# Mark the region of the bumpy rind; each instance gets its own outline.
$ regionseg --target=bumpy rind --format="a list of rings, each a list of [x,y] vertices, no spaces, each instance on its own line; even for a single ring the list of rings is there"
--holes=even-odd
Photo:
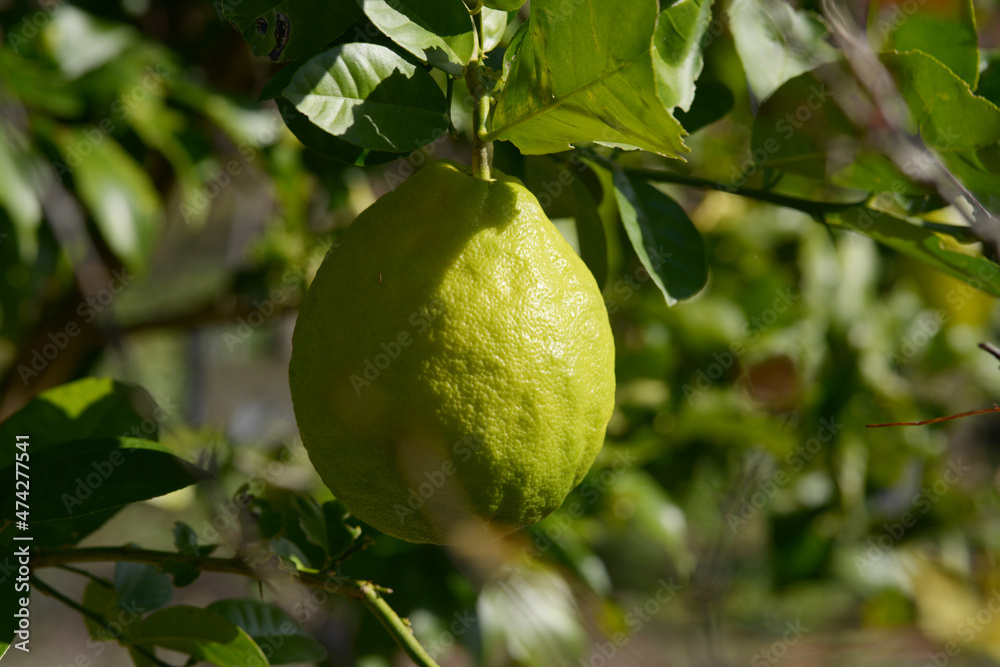
[[[326,257],[304,301],[294,333],[290,383],[299,430],[314,466],[335,495],[359,518],[386,533],[414,542],[451,543],[484,542],[535,522],[552,512],[582,479],[601,448],[614,401],[614,349],[601,293],[587,268],[545,216],[535,197],[514,179],[501,176],[491,183],[469,176],[457,164],[441,161],[427,166],[361,214]]]

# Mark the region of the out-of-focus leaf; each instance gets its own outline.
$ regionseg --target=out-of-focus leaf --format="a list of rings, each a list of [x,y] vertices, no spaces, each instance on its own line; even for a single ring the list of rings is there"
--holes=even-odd
[[[99,127],[81,128],[60,127],[55,130],[53,137],[58,144],[64,162],[55,166],[60,175],[70,174],[81,199],[91,213],[107,245],[126,265],[130,270],[139,271],[145,268],[162,223],[162,210],[156,189],[144,170],[122,147],[119,143]]]
[[[887,2],[876,0],[868,10],[872,19],[869,23],[868,31],[875,41],[883,43],[883,50],[909,51],[918,50],[934,57],[975,90],[979,73],[979,52],[975,16],[972,0],[938,0],[934,2],[911,5],[893,1]]]
[[[461,76],[475,51],[475,37],[473,21],[463,0],[358,0],[366,16],[395,43],[418,58],[454,76]]]
[[[74,117],[80,114],[84,107],[83,101],[74,91],[68,90],[64,77],[55,69],[41,67],[37,60],[24,58],[12,49],[0,49],[0,93],[9,90],[23,103],[55,115]]]
[[[703,239],[681,206],[659,190],[644,181],[629,178],[623,171],[617,170],[614,175],[615,194],[623,224],[634,249],[643,265],[670,305],[695,295],[707,282],[708,273]]]
[[[574,664],[587,657],[584,653],[586,647],[592,645],[584,629],[570,588],[558,574],[547,569],[511,569],[508,576],[488,583],[479,598],[477,608],[483,631],[483,650],[485,655],[508,655],[517,664],[533,667]]]
[[[343,33],[360,15],[360,9],[354,0],[327,0],[320,2],[309,0],[222,0],[223,13],[250,45],[255,55],[269,57],[272,61],[281,62],[291,61],[315,52],[328,44]]]
[[[24,168],[28,161],[28,157],[22,149],[24,139],[6,127],[0,126],[0,183],[4,184],[0,189],[0,205],[7,213],[14,226],[21,259],[27,263],[33,263],[37,254],[38,245],[36,235],[42,219],[41,205],[30,180],[24,172]]]
[[[155,646],[187,654],[218,667],[245,667],[249,664],[269,665],[268,661],[261,649],[243,630],[218,614],[199,608],[181,605],[157,611],[145,618],[137,630],[134,639],[135,645],[150,647]]]
[[[100,616],[108,625],[101,624],[89,616],[83,617],[91,638],[98,641],[109,642],[115,641],[119,638],[113,635],[108,626],[112,623],[117,623],[123,630],[127,630],[132,624],[120,623],[120,615],[123,610],[119,603],[119,599],[114,588],[109,587],[103,583],[91,580],[87,585],[84,591],[82,602],[83,606]]]
[[[860,207],[844,210],[828,219],[831,223],[868,236],[881,243],[993,295],[1000,297],[1000,267],[971,249],[967,253],[962,250],[946,247],[943,237],[932,231],[886,213]]]
[[[570,150],[571,144],[589,142],[640,148],[671,157],[687,151],[682,140],[684,130],[657,96],[657,78],[654,68],[654,34],[659,4],[654,0],[586,0],[571,7],[558,0],[535,0],[519,43],[510,45],[517,52],[510,57],[505,87],[498,100],[493,122],[494,137],[513,142],[524,154],[542,154]],[[687,54],[667,48],[673,62],[684,62]],[[605,26],[599,32],[593,26]],[[682,91],[673,91],[683,98]]]
[[[685,111],[689,109],[695,96],[695,81],[703,68],[701,42],[712,15],[712,0],[678,0],[662,11],[659,16],[653,39],[653,65],[656,78],[656,88],[659,98],[668,109],[679,107]]]
[[[169,602],[173,593],[173,585],[169,575],[159,572],[154,566],[140,563],[119,562],[116,567],[115,574],[115,588],[120,603],[124,609],[140,609],[146,612],[161,608]]]
[[[755,121],[753,143],[755,154],[767,156],[763,164],[817,178],[828,178],[838,185],[874,190],[890,190],[915,194],[928,193],[928,186],[914,180],[926,165],[910,164],[912,174],[904,173],[885,156],[864,145],[861,132],[838,106],[838,100],[849,100],[859,92],[851,80],[844,63],[830,63],[787,82],[763,106]],[[915,133],[940,156],[945,165],[972,190],[1000,194],[1000,108],[989,101],[973,94],[967,84],[933,58],[918,52],[881,54],[881,60],[894,77],[912,116]],[[850,87],[835,90],[828,85],[828,81],[838,81]],[[977,118],[975,123],[965,122],[969,118]]]
[[[821,64],[835,59],[839,55],[825,40],[826,28],[812,12],[800,10],[781,0],[739,0],[729,4],[729,26],[733,33],[734,41],[745,71],[750,89],[757,100],[764,100],[786,81]]]
[[[429,73],[411,64],[390,49],[379,45],[356,43],[334,47],[317,55],[297,68],[279,93],[314,125],[344,141],[373,151],[408,152],[434,140],[448,129],[447,107],[445,96]]]
[[[1000,51],[994,50],[982,52],[982,58],[984,67],[980,73],[976,94],[990,101],[994,104],[1000,106]]]
[[[207,606],[206,610],[219,615],[241,628],[268,654],[271,665],[294,663],[311,663],[323,660],[327,657],[327,650],[309,634],[307,630],[290,615],[279,607],[262,601],[250,599],[227,599],[214,602]]]
[[[43,29],[42,38],[47,49],[61,69],[72,80],[109,62],[121,55],[125,49],[136,42],[138,35],[132,28],[123,24],[105,22],[70,4],[63,4],[56,9]]]

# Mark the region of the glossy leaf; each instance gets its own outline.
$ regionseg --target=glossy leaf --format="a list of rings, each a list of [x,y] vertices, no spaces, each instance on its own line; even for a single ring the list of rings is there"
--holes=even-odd
[[[483,49],[485,53],[490,51],[500,44],[507,28],[509,16],[508,12],[482,7],[484,42]]]
[[[505,89],[499,98],[493,121],[493,136],[513,142],[525,155],[568,151],[574,143],[594,142],[640,148],[671,157],[687,151],[682,140],[684,130],[657,96],[657,78],[654,72],[653,28],[659,11],[656,0],[585,0],[572,6],[557,0],[535,0],[521,40],[510,60]],[[595,24],[613,29],[594,31]]]
[[[327,655],[326,649],[308,633],[309,632],[289,614],[276,605],[253,599],[226,599],[211,603],[206,609],[226,619],[244,630],[269,656],[271,665],[294,663],[318,662],[325,659]]]
[[[243,36],[257,56],[266,56],[276,62],[287,62],[318,51],[343,33],[360,15],[360,9],[353,0],[325,0],[319,3],[312,0],[222,0],[223,14]]]
[[[782,0],[741,0],[729,4],[729,26],[748,81],[749,88],[757,100],[765,100],[784,82],[823,63],[836,59],[839,55],[825,40],[826,28],[812,12],[797,9]]]
[[[161,608],[169,602],[173,594],[173,585],[170,577],[158,571],[151,565],[139,563],[119,562],[116,567],[115,574],[115,587],[120,604],[126,609],[136,608],[146,612]]]
[[[11,442],[19,435],[29,435],[33,454],[60,443],[83,438],[130,436],[154,440],[158,439],[158,420],[153,418],[156,408],[152,397],[141,388],[108,378],[89,377],[46,390],[34,397],[22,408],[0,424],[0,441]],[[0,448],[0,469],[14,462],[14,455],[10,448]]]
[[[344,141],[365,149],[390,152],[407,152],[428,143],[448,130],[445,96],[430,74],[408,62],[390,49],[379,45],[358,43],[334,47],[312,58],[296,69],[279,93],[314,125]]]
[[[950,69],[975,90],[979,73],[979,51],[974,10],[972,0],[939,0],[932,2],[908,4],[875,0],[869,10],[872,19],[867,30],[873,41],[882,43],[884,50],[908,51],[919,50],[933,57]]]
[[[83,128],[58,128],[53,135],[59,146],[63,162],[55,166],[60,175],[70,174],[79,196],[89,211],[109,248],[133,271],[144,270],[161,227],[163,214],[158,194],[146,171],[113,138],[98,127]]]
[[[629,178],[623,171],[619,170],[614,173],[615,194],[624,227],[639,259],[670,305],[694,295],[706,284],[708,275],[704,244],[700,234],[681,207],[668,196],[644,181]]]
[[[138,628],[134,640],[135,645],[151,647],[156,646],[183,653],[220,667],[244,667],[249,664],[268,665],[268,661],[261,649],[246,632],[218,614],[199,608],[182,605],[159,610],[146,617]]]
[[[298,111],[292,103],[279,97],[276,102],[283,119],[288,128],[303,145],[321,155],[349,164],[360,166],[374,166],[388,163],[400,158],[404,153],[375,151],[357,146],[341,139],[326,131],[311,122],[308,117]]]
[[[830,223],[868,236],[880,243],[959,279],[994,296],[1000,297],[1000,266],[981,256],[974,245],[964,247],[926,228],[883,212],[857,207],[842,212],[827,219]]]
[[[104,437],[64,442],[31,454],[31,519],[33,523],[69,519],[164,495],[208,478],[209,474],[179,458],[155,442],[131,438],[114,438]],[[5,518],[13,517],[13,489],[8,487],[5,502]],[[12,466],[0,472],[13,480]]]
[[[660,13],[653,39],[653,65],[656,78],[656,89],[660,99],[667,108],[679,107],[683,110],[689,110],[695,96],[695,81],[702,70],[703,60],[700,45],[712,15],[712,0],[678,0]]]
[[[472,19],[463,0],[357,0],[365,14],[373,24],[398,45],[418,58],[454,76],[461,76],[475,52],[475,34]]]

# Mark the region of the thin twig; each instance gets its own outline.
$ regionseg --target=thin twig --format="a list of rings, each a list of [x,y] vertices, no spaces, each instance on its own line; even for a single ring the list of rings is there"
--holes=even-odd
[[[1000,405],[995,405],[991,408],[970,411],[952,415],[913,422],[898,422],[866,425],[866,428],[873,428],[899,426],[920,426],[930,424],[943,422],[975,415],[991,413],[1000,413]]]
[[[160,565],[169,560],[193,565],[204,572],[228,573],[260,580],[267,574],[277,575],[280,571],[275,569],[268,571],[253,567],[238,558],[199,557],[188,554],[140,549],[131,547],[93,547],[38,552],[33,558],[32,563],[35,568],[48,567],[63,567],[70,563],[121,562],[133,562]],[[420,667],[438,667],[415,638],[412,631],[384,599],[381,595],[392,591],[371,582],[333,575],[321,576],[305,572],[297,572],[295,578],[304,585],[361,601],[378,619],[408,656]]]
[[[1000,361],[1000,348],[992,344],[987,342],[983,342],[977,346],[995,357]]]

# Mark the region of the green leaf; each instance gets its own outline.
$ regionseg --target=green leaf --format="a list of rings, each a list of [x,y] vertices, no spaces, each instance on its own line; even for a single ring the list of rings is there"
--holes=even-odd
[[[244,631],[226,619],[208,610],[182,605],[157,611],[145,618],[137,630],[134,641],[135,645],[160,647],[187,654],[220,667],[245,667],[250,664],[267,666],[269,662],[260,648]]]
[[[782,0],[738,0],[729,4],[729,27],[732,32],[737,52],[743,64],[750,90],[757,100],[765,100],[784,82],[823,63],[836,59],[840,55],[825,41],[826,29],[813,12],[797,9]]]
[[[608,252],[605,231],[597,206],[590,192],[581,179],[575,179],[573,185],[574,196],[576,201],[576,213],[575,217],[581,258],[590,270],[594,277],[599,289],[603,289],[607,281],[608,267]]]
[[[873,42],[882,43],[883,50],[907,51],[918,50],[930,55],[950,69],[975,90],[979,73],[979,51],[974,10],[971,0],[942,0],[938,2],[907,4],[876,0],[869,8],[871,19],[867,31]]]
[[[323,504],[322,508],[325,520],[327,534],[326,543],[327,551],[332,559],[337,560],[360,536],[362,531],[360,527],[348,525],[346,522],[349,512],[338,499]]]
[[[195,556],[199,558],[208,556],[219,546],[216,544],[200,545],[198,536],[195,532],[188,524],[179,521],[175,523],[173,531],[175,545],[179,553]]]
[[[481,10],[483,21],[484,44],[483,48],[484,52],[489,52],[500,44],[505,33],[508,24],[509,16],[508,12],[483,7]]]
[[[182,561],[172,558],[167,558],[161,564],[161,569],[172,578],[173,586],[177,588],[182,588],[190,585],[196,581],[200,576],[201,572],[198,567],[186,561]]]
[[[976,89],[976,94],[990,101],[996,105],[1000,105],[1000,51],[994,50],[982,52],[983,68],[980,74],[978,85]]]
[[[614,174],[615,194],[623,224],[633,247],[643,265],[670,305],[694,295],[706,284],[708,275],[704,244],[700,234],[688,217],[683,208],[662,192],[646,182],[629,178],[622,170],[616,170]]]
[[[373,24],[398,45],[418,58],[454,76],[462,76],[466,66],[474,55],[476,43],[473,21],[463,0],[358,0],[365,14]]]
[[[324,660],[327,655],[326,649],[309,634],[307,630],[290,615],[275,605],[254,599],[224,599],[212,603],[205,609],[225,618],[242,629],[268,654],[272,665],[281,664],[315,662]]]
[[[346,44],[329,49],[307,61],[294,72],[280,94],[313,124],[343,140],[362,148],[397,153],[411,151],[441,136],[448,128],[447,107],[444,94],[429,73],[413,65],[387,47],[371,44]]]
[[[675,116],[688,133],[693,133],[721,119],[732,109],[734,102],[734,97],[729,88],[720,82],[712,80],[699,81],[694,99],[688,111],[680,110],[675,111]]]
[[[688,150],[683,143],[684,130],[659,99],[654,64],[654,31],[659,10],[656,0],[584,0],[571,6],[560,0],[535,0],[520,44],[511,44],[517,54],[511,56],[505,87],[498,100],[493,122],[493,137],[513,142],[525,154],[556,153],[570,149],[573,143],[597,142],[627,147],[637,147],[671,157]]]
[[[374,151],[354,145],[335,136],[312,123],[307,116],[299,112],[290,101],[281,98],[275,100],[283,120],[288,128],[303,145],[320,154],[348,164],[359,166],[374,166],[391,162],[401,157],[404,153]]]
[[[61,520],[98,512],[167,494],[208,478],[208,473],[179,458],[157,443],[140,439],[103,437],[68,441],[31,454],[31,523]],[[14,498],[12,487],[8,487],[4,504],[6,518],[13,518]],[[11,465],[1,473],[7,480],[15,477]]]
[[[64,162],[55,166],[58,172],[71,174],[79,196],[89,211],[109,248],[121,259],[130,270],[139,271],[145,267],[162,223],[162,212],[158,194],[146,171],[113,138],[98,127],[80,128],[59,127],[53,134]]]
[[[31,264],[35,262],[38,247],[37,233],[42,221],[42,213],[41,204],[30,179],[25,172],[25,167],[28,163],[27,154],[23,147],[26,141],[23,136],[6,127],[0,134],[0,183],[5,184],[0,189],[0,207],[6,211],[14,227],[22,261]]]
[[[83,606],[100,616],[104,620],[105,624],[98,623],[95,619],[85,615],[84,621],[91,638],[98,641],[107,642],[117,641],[118,637],[109,628],[111,623],[119,623],[124,630],[126,626],[118,620],[122,610],[115,589],[96,581],[91,580],[84,590],[82,601]]]
[[[138,41],[138,33],[132,28],[119,23],[106,22],[72,5],[66,4],[58,7],[44,26],[43,41],[54,60],[71,80],[98,68],[121,56],[124,50]]]
[[[129,654],[133,661],[135,667],[161,667],[145,654],[133,647],[129,647]]]
[[[656,78],[656,89],[660,99],[668,109],[677,107],[687,111],[695,98],[695,81],[702,70],[703,60],[700,46],[711,17],[712,0],[679,0],[660,13],[653,39],[653,65]]]
[[[910,164],[906,174],[886,156],[865,145],[862,133],[839,107],[836,99],[850,99],[861,91],[846,82],[852,81],[845,63],[829,63],[787,82],[762,107],[755,121],[752,143],[755,155],[764,156],[763,165],[830,181],[841,186],[915,194],[927,194],[931,188],[919,179],[921,169],[929,164]],[[971,189],[997,194],[1000,190],[1000,107],[972,93],[967,84],[940,63],[922,52],[881,54],[880,58],[893,77],[909,109],[913,125],[910,129],[940,156],[943,163]],[[835,96],[825,83],[831,79],[844,82]]]
[[[267,56],[275,62],[291,61],[318,51],[345,32],[360,14],[360,7],[352,0],[222,0],[223,13],[249,44],[256,56]]]
[[[160,411],[149,394],[139,387],[119,382],[112,379],[91,377],[46,390],[35,396],[22,408],[0,424],[0,442],[13,442],[18,435],[29,435],[32,456],[51,446],[72,440],[84,438],[130,436],[153,440],[158,439],[158,425],[161,417],[172,408]],[[0,470],[14,463],[14,452],[8,447],[0,448]],[[5,480],[0,480],[1,489]]]
[[[963,281],[994,296],[1000,297],[1000,266],[980,255],[975,244],[964,248],[952,240],[918,224],[883,212],[861,207],[855,207],[828,217],[829,224],[842,227],[868,236],[880,243]]]
[[[115,586],[118,596],[119,602],[124,609],[136,609],[143,613],[161,608],[169,602],[173,594],[173,586],[170,576],[159,572],[152,565],[137,563],[121,562],[116,565],[115,576]]]

